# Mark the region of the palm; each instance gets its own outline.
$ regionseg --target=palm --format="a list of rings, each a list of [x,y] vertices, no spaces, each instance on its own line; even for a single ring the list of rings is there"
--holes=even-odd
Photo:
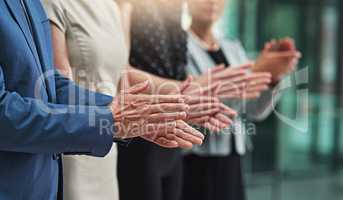
[[[181,86],[181,91],[183,94],[188,95],[188,99],[186,99],[186,103],[191,107],[187,112],[187,116],[186,121],[191,124],[201,126],[210,130],[218,132],[232,124],[232,118],[236,117],[236,112],[230,108],[222,104],[216,96],[218,91],[218,84],[210,86],[203,87],[197,83],[193,82],[191,77]]]
[[[186,111],[190,108],[185,102],[187,97],[180,95],[144,95],[139,93],[148,87],[148,82],[132,87],[126,91],[122,91],[115,100],[112,106],[113,114],[115,120],[116,132],[116,137],[125,139],[126,138],[142,137],[147,140],[163,147],[174,148],[178,147],[185,148],[190,148],[194,144],[201,144],[203,139],[203,135],[194,129],[180,125],[186,117]]]

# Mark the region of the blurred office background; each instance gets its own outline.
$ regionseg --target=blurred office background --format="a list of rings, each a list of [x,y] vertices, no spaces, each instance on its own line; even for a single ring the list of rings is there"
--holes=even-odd
[[[288,80],[291,86],[283,90],[283,98],[277,108],[278,115],[274,114],[268,118],[265,122],[257,124],[257,134],[252,137],[254,144],[254,151],[245,158],[246,181],[249,200],[343,200],[343,127],[342,123],[343,117],[342,109],[343,105],[343,82],[341,78],[343,74],[343,1],[339,0],[229,0],[225,16],[218,27],[219,32],[227,37],[240,39],[251,57],[255,57],[265,42],[273,38],[281,38],[287,36],[294,38],[303,55],[299,68],[300,72],[291,76]],[[305,79],[308,74],[308,81]]]

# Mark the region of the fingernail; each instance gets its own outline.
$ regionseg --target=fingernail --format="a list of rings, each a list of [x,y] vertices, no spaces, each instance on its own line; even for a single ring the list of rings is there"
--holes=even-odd
[[[187,117],[187,113],[186,112],[182,112],[178,115],[183,119]]]
[[[187,104],[184,105],[184,110],[189,111],[190,110],[190,106]]]
[[[183,96],[182,101],[183,99],[183,103],[190,101],[191,97],[189,96]]]

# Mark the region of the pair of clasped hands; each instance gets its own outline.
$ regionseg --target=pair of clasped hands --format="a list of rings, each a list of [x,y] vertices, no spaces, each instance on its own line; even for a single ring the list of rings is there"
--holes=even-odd
[[[166,148],[192,148],[193,145],[201,145],[204,139],[204,135],[191,126],[198,126],[206,128],[214,132],[218,132],[226,128],[232,124],[238,113],[220,102],[223,99],[255,99],[259,97],[263,91],[269,89],[270,85],[278,83],[283,76],[293,71],[301,55],[296,49],[293,40],[287,38],[281,40],[268,42],[260,55],[254,64],[250,63],[235,67],[226,68],[225,66],[218,66],[213,68],[203,75],[194,78],[190,77],[179,86],[175,91],[168,95],[148,95],[140,93],[151,86],[148,81],[141,83],[121,92],[115,99],[111,107],[114,115],[116,129],[115,138],[125,139],[139,137]]]

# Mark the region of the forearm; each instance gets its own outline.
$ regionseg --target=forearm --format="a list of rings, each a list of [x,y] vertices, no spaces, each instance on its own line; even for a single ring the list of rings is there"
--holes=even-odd
[[[127,74],[129,85],[133,85],[149,80],[151,84],[151,87],[150,87],[144,91],[144,93],[149,94],[169,94],[173,92],[178,91],[180,86],[181,86],[181,82],[179,81],[159,77],[155,75],[142,71],[129,66],[128,68],[127,66]]]
[[[58,29],[56,25],[53,23],[51,23],[52,37],[52,42],[54,50],[54,64],[59,72],[66,77],[72,80],[73,78],[73,74],[71,66],[69,59],[67,45],[66,39],[64,33]]]
[[[130,1],[124,0],[118,0],[117,2],[120,10],[122,23],[123,27],[126,37],[126,39],[128,47],[132,46],[130,44],[131,33],[130,35],[131,29],[131,18],[133,10],[133,6]]]
[[[114,123],[111,112],[105,107],[72,106],[43,103],[42,101],[30,98],[24,98],[16,93],[1,90],[0,95],[0,131],[0,151],[18,152],[27,153],[45,153],[49,154],[58,153],[78,152],[84,154],[98,156],[102,156],[106,155],[112,145],[112,135],[102,131],[102,127],[104,120],[109,126]]]
[[[264,92],[263,92],[259,98],[254,100],[248,101],[247,102],[245,107],[247,116],[249,120],[254,121],[262,121],[266,119],[274,110],[275,107],[279,101],[281,97],[281,93],[277,92],[274,92],[278,90],[277,88],[272,88],[268,90]]]

